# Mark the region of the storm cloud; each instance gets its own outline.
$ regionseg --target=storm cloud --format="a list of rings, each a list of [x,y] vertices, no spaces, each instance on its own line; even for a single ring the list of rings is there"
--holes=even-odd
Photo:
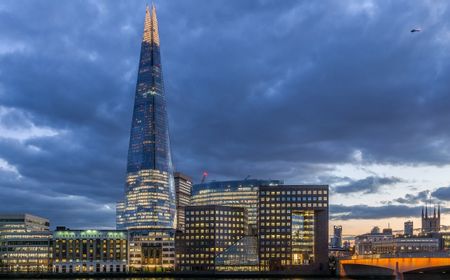
[[[247,176],[280,179],[288,183],[308,182],[341,164],[354,163],[422,164],[441,165],[450,163],[450,68],[447,62],[450,57],[450,12],[447,1],[298,1],[294,0],[214,1],[156,1],[159,19],[163,67],[168,105],[172,149],[176,168],[198,181],[204,169],[215,179],[233,179]],[[0,161],[0,211],[27,211],[50,218],[53,225],[114,227],[114,202],[122,198],[128,142],[145,5],[145,1],[37,1],[7,0],[0,3]],[[417,209],[401,205],[394,209],[357,207],[348,215],[342,205],[330,209],[341,219],[379,217],[417,213]],[[368,192],[376,191],[377,185],[368,183],[358,186]],[[419,25],[424,31],[411,34],[410,29]],[[356,185],[350,185],[345,190],[358,190]]]

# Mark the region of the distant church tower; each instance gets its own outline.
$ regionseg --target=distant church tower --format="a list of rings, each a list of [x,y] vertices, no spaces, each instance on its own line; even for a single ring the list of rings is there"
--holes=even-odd
[[[429,215],[428,210],[428,206],[425,206],[425,208],[422,208],[422,233],[427,234],[425,233],[438,232],[440,231],[440,206],[441,205],[439,205],[436,213],[436,206],[434,206],[434,208],[433,215]]]

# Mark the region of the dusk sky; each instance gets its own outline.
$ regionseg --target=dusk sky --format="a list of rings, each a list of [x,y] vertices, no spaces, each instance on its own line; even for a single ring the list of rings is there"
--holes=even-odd
[[[280,179],[293,184],[329,184],[331,189],[330,226],[341,223],[344,227],[344,235],[368,232],[374,225],[402,229],[403,221],[413,218],[418,228],[421,208],[428,201],[439,204],[450,214],[450,7],[449,1],[298,1],[282,0],[215,1],[162,0],[154,2],[158,13],[162,61],[168,106],[172,152],[175,168],[199,182],[204,170],[208,170],[210,180],[254,178]],[[2,0],[0,4],[0,212],[26,212],[49,218],[52,226],[65,225],[74,228],[115,227],[115,204],[123,195],[131,119],[146,1],[41,1]],[[450,215],[444,215],[442,224],[450,226]],[[422,32],[410,33],[412,28],[421,28]]]

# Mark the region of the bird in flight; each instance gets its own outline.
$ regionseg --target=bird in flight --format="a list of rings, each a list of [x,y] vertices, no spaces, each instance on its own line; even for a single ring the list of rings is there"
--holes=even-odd
[[[412,33],[419,32],[422,30],[418,28],[415,28],[410,31]]]

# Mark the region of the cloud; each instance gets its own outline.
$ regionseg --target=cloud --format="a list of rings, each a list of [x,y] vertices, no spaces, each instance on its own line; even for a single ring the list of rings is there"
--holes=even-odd
[[[403,204],[418,205],[416,204],[428,203],[433,202],[431,203],[436,203],[439,201],[435,198],[434,198],[429,190],[425,190],[427,191],[422,191],[415,194],[407,194],[403,197],[398,198],[393,201],[396,202]]]
[[[350,206],[346,205],[330,205],[330,216],[332,220],[346,220],[359,219],[357,220],[366,219],[379,219],[401,217],[409,218],[418,216],[421,212],[421,206],[412,207],[403,205],[394,205],[376,206],[372,206],[360,204],[361,205],[354,205]]]
[[[440,187],[431,193],[432,196],[440,200],[445,201],[450,201],[450,187]]]
[[[14,108],[7,108],[0,105],[0,138],[3,138],[16,140],[23,141],[35,138],[56,136],[64,131],[57,131],[54,129],[48,127],[44,127],[36,126],[32,121],[28,115],[24,112]]]
[[[383,187],[394,185],[403,181],[399,178],[393,177],[381,177],[372,176],[359,180],[352,181],[346,184],[334,187],[333,189],[335,193],[347,194],[354,193],[361,193],[365,194],[376,193]]]
[[[450,163],[450,110],[448,49],[449,45],[450,13],[447,2],[410,4],[406,1],[379,2],[365,1],[210,1],[198,5],[194,0],[156,1],[159,18],[163,66],[175,167],[199,181],[203,170],[208,170],[212,179],[233,179],[247,176],[280,179],[290,183],[309,182],[326,175],[341,164],[369,164],[442,165]],[[48,217],[57,224],[94,225],[98,220],[114,226],[113,213],[97,210],[119,199],[123,194],[126,159],[145,3],[138,1],[53,1],[25,2],[14,0],[0,3],[0,105],[5,110],[0,121],[0,158],[22,176],[0,176],[0,185],[3,202],[0,211],[27,209]],[[357,187],[352,181],[344,191],[361,190],[372,193],[380,188],[368,178]],[[51,208],[40,202],[43,190],[49,197],[66,198],[51,200]],[[408,31],[419,22],[424,31],[413,35]],[[84,207],[93,211],[80,211],[78,204]],[[89,205],[82,204],[82,199],[89,199]]]

